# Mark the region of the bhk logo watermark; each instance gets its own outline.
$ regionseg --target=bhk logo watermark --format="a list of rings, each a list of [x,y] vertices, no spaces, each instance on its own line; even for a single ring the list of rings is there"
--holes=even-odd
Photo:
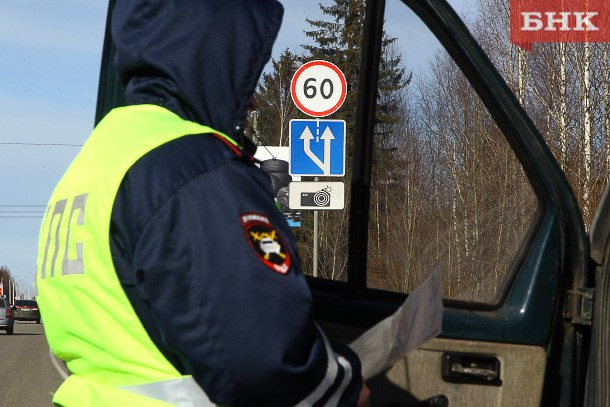
[[[510,39],[512,43],[531,51],[533,43],[572,42],[610,42],[610,0],[510,0]]]

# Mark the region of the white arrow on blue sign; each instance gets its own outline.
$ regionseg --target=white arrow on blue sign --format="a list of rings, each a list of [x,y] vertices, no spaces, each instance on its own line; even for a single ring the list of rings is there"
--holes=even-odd
[[[289,173],[294,176],[345,176],[345,151],[346,125],[344,120],[311,120],[295,119],[290,121],[290,162]]]

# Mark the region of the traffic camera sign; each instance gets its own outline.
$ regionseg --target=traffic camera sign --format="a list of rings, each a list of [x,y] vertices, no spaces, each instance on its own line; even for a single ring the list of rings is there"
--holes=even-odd
[[[305,114],[315,117],[325,117],[337,111],[346,99],[347,87],[345,77],[338,67],[331,63],[326,61],[317,60],[308,62],[299,68],[293,77],[291,84],[291,93],[293,100],[298,108]]]
[[[290,122],[289,139],[290,143],[290,159],[289,174],[295,176],[345,176],[345,133],[346,125],[344,120],[307,120],[295,119]]]
[[[345,190],[343,182],[291,182],[289,188],[289,208],[294,209],[325,210],[341,210],[345,208]]]

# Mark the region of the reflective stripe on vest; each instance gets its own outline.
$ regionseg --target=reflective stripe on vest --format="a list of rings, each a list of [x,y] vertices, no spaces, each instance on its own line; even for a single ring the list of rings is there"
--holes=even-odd
[[[205,393],[192,377],[185,377],[178,379],[132,386],[127,386],[119,387],[123,390],[181,407],[211,407],[216,405],[210,401]]]
[[[207,396],[203,390],[199,387],[191,376],[178,379],[133,386],[124,386],[119,389],[181,407],[211,407],[216,406]],[[345,389],[350,383],[352,376],[351,364],[344,358],[334,353],[327,338],[321,329],[317,327],[323,337],[328,359],[326,375],[314,391],[295,406],[298,407],[310,407],[316,404],[326,393],[335,382],[338,372],[338,363],[342,366],[344,373],[341,383],[324,405],[326,407],[333,407],[337,405]]]
[[[317,327],[324,340],[328,361],[326,375],[316,389],[297,405],[297,407],[310,407],[317,403],[326,393],[335,382],[338,372],[338,367],[337,360],[344,370],[344,375],[341,383],[328,401],[323,405],[326,407],[333,407],[337,405],[344,391],[349,384],[352,378],[352,373],[351,366],[345,358],[334,353],[328,340],[321,329]]]
[[[152,105],[139,105],[114,109],[100,122],[54,190],[41,226],[36,281],[37,296],[50,348],[60,359],[65,360],[73,375],[60,386],[54,398],[59,405],[86,407],[115,405],[123,397],[142,400],[139,406],[165,406],[169,405],[119,390],[119,388],[144,384],[147,389],[155,382],[189,383],[163,355],[152,341],[143,327],[124,292],[114,269],[109,241],[110,221],[113,203],[122,180],[131,166],[148,152],[170,141],[185,135],[207,133],[219,134],[211,129],[183,119],[163,108]],[[197,403],[210,402],[198,393]],[[187,402],[176,406],[189,407],[194,404]]]

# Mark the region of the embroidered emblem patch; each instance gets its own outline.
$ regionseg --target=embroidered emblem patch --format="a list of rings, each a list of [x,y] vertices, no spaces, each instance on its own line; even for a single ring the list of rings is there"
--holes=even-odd
[[[241,215],[241,219],[248,242],[259,259],[267,266],[273,270],[281,274],[286,274],[290,268],[290,257],[285,244],[282,238],[272,225],[268,217],[255,213],[247,213]]]

